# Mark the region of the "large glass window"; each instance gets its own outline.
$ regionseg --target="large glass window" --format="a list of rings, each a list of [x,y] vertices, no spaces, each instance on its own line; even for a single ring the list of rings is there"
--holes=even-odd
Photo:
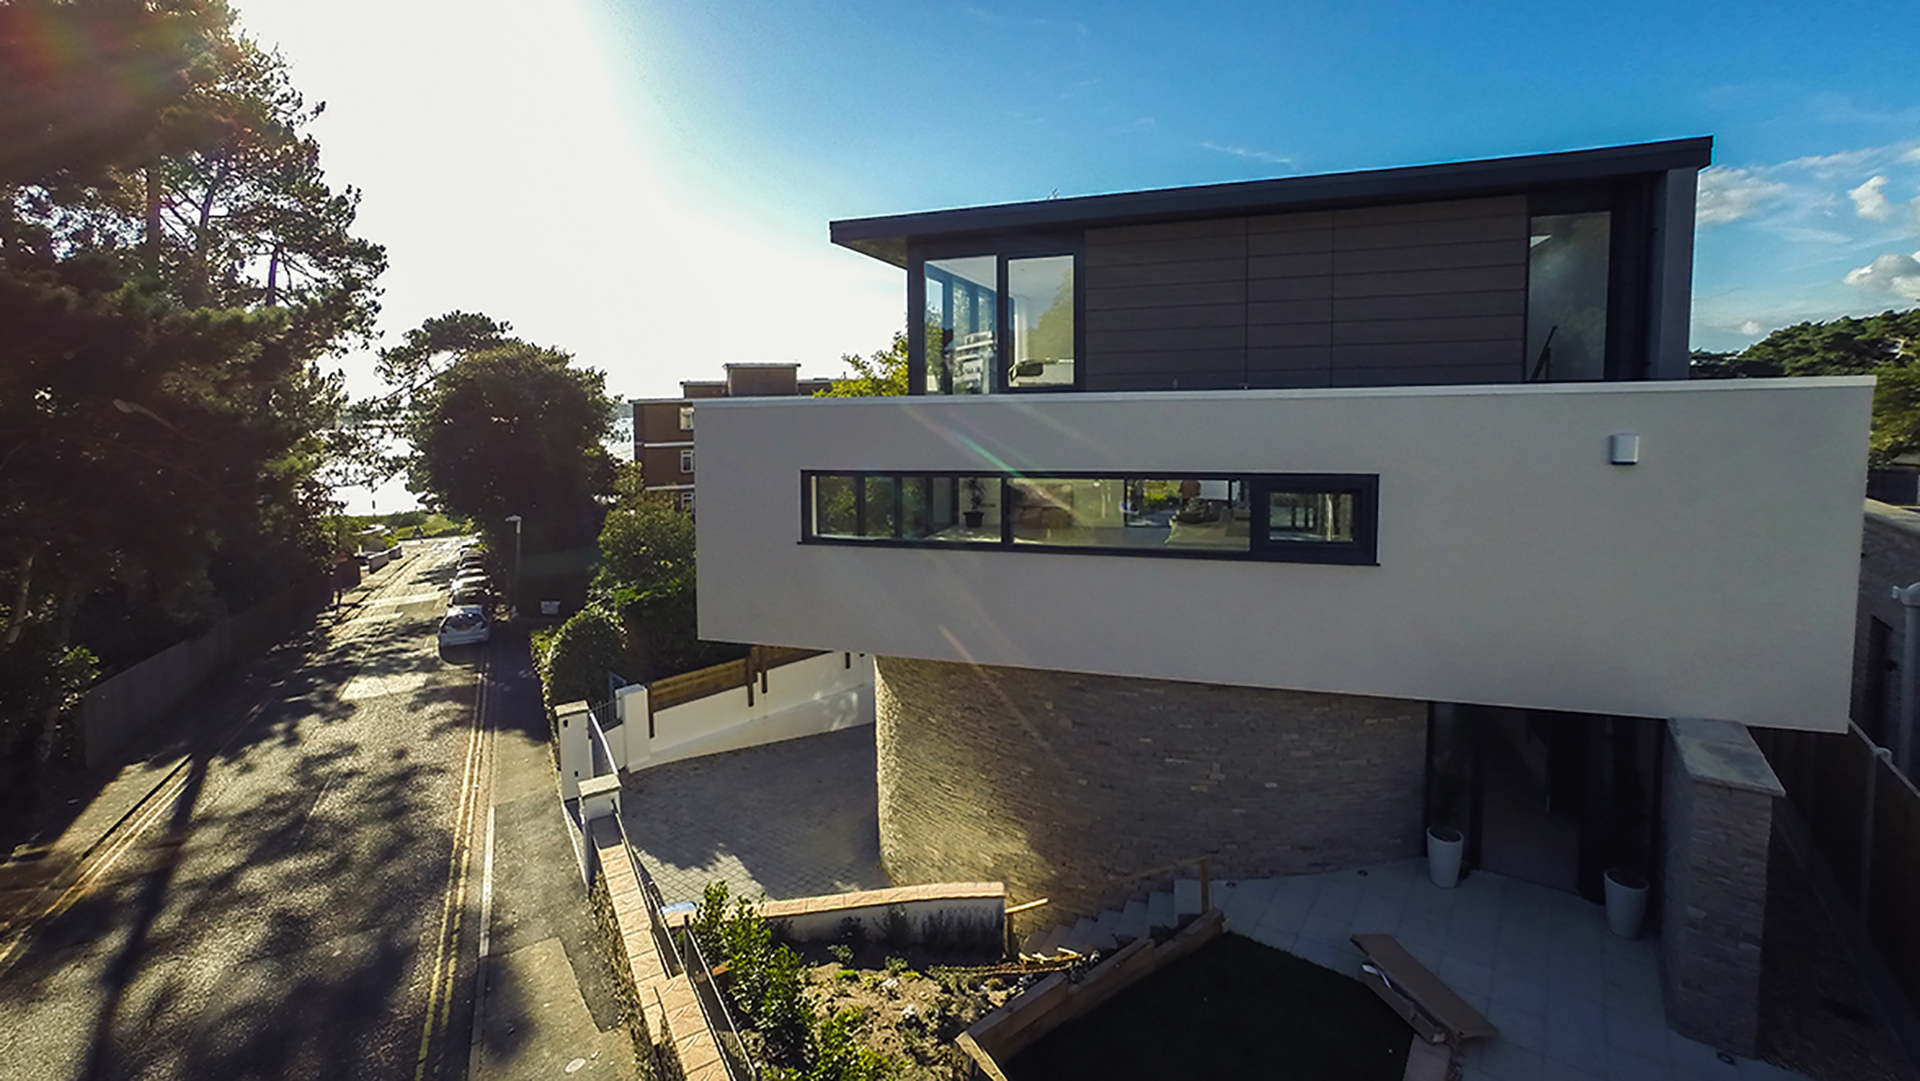
[[[1611,215],[1605,211],[1533,216],[1530,220],[1527,315],[1527,381],[1547,382],[1605,379]]]
[[[1378,478],[1368,475],[1249,474],[1236,476],[1106,475],[979,475],[919,472],[894,474],[803,473],[809,517],[803,529],[802,542],[993,545],[1018,550],[1075,550],[1107,553],[1367,564],[1375,562]]]
[[[999,319],[998,258],[991,255],[926,261],[926,294],[927,394],[964,394],[989,392],[991,376],[998,361],[997,335]]]
[[[925,260],[922,327],[925,370],[920,392],[930,394],[966,394],[1075,386],[1075,332],[1074,255],[1013,256],[981,254]]]
[[[1008,259],[1008,292],[1013,353],[1008,371],[1008,386],[1015,388],[1072,386],[1074,382],[1074,296],[1073,259],[1072,255]]]

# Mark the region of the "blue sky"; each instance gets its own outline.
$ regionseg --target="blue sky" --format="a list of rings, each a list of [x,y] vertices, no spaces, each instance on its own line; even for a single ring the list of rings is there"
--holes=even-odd
[[[329,105],[317,128],[331,179],[364,189],[362,231],[390,247],[384,327],[390,337],[445,309],[482,310],[609,373],[609,389],[625,397],[670,395],[681,378],[716,378],[725,361],[799,359],[805,374],[837,374],[840,353],[878,349],[904,319],[904,274],[826,242],[829,219],[1110,191],[1404,165],[1713,134],[1716,166],[1703,175],[1695,277],[1695,347],[1733,349],[1791,322],[1920,305],[1920,92],[1909,39],[1920,19],[1907,3],[1614,3],[946,4],[877,0],[699,3],[652,0],[333,0],[236,0],[244,26],[289,57],[298,86]],[[356,387],[369,391],[364,357],[345,360]]]

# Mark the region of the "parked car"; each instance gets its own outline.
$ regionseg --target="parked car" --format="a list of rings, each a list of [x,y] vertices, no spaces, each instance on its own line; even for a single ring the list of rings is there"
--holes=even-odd
[[[442,647],[483,643],[490,639],[491,625],[484,608],[478,605],[456,605],[449,608],[441,621],[438,632],[438,644]]]
[[[455,588],[450,592],[449,603],[451,607],[484,607],[491,604],[493,599],[491,589],[483,584],[470,584]]]
[[[482,572],[459,572],[449,585],[449,590],[455,592],[468,588],[480,588],[491,592],[492,584],[490,577]]]

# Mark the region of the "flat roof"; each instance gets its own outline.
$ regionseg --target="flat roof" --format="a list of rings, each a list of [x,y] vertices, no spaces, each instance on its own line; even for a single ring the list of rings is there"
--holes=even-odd
[[[834,221],[830,225],[831,242],[905,268],[909,240],[1003,233],[1030,233],[1334,208],[1348,206],[1475,197],[1602,182],[1623,177],[1705,167],[1711,164],[1712,136],[1535,155],[1064,198]]]

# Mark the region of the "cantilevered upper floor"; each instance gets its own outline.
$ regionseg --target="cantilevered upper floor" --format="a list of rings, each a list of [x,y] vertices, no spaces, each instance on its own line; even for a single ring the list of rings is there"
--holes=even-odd
[[[911,386],[915,394],[1522,383],[1685,378],[1696,178],[1711,159],[1710,137],[1533,156],[1107,195],[838,221],[831,225],[833,242],[906,268],[908,313],[919,313],[920,333],[910,335]]]

